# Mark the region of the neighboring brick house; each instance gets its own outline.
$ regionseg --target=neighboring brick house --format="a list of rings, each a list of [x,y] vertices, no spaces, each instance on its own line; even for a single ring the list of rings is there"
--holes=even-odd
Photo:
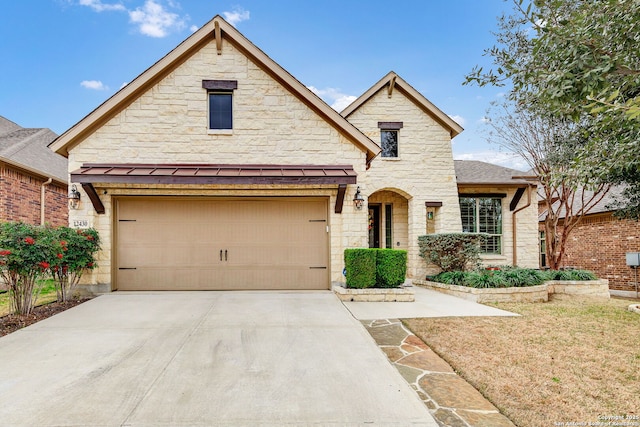
[[[636,272],[626,264],[626,252],[640,252],[640,224],[639,220],[621,219],[614,216],[615,210],[611,207],[621,192],[619,187],[613,187],[606,196],[585,215],[580,222],[570,233],[562,264],[563,268],[578,268],[592,271],[600,278],[609,280],[610,293],[614,295],[636,297]],[[544,200],[539,197],[540,212],[539,221],[539,230],[542,249],[544,246],[544,220],[547,208]],[[545,254],[543,249],[540,255],[540,264],[542,268],[546,267]]]
[[[328,289],[331,284],[344,283],[343,249],[359,247],[388,247],[408,250],[408,278],[424,277],[429,268],[418,254],[417,239],[421,234],[462,231],[458,186],[480,198],[491,195],[491,211],[482,204],[469,208],[465,220],[478,222],[492,214],[501,225],[500,259],[490,259],[491,263],[510,263],[514,258],[511,248],[516,246],[518,264],[537,265],[537,249],[536,206],[528,202],[525,182],[457,183],[450,141],[463,129],[395,73],[390,72],[341,113],[336,112],[218,15],[51,144],[52,149],[68,158],[71,181],[82,187],[82,204],[70,213],[72,223],[97,228],[103,237],[98,268],[86,276],[95,290],[232,289]],[[518,220],[518,243],[512,246],[512,221],[506,217]]]
[[[58,135],[46,128],[23,128],[0,115],[0,221],[21,221],[34,224],[68,225],[67,160],[54,152],[47,147]]]

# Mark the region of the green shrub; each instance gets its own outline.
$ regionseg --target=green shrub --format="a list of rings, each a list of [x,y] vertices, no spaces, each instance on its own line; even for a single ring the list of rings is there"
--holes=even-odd
[[[445,234],[435,234],[420,236],[418,238],[420,256],[428,262],[435,264],[444,272],[455,271],[464,271],[474,269],[478,267],[480,262],[480,245],[486,238],[486,234],[468,233],[447,233]]]
[[[578,281],[597,280],[597,276],[593,272],[585,270],[549,270],[545,272],[546,280]]]
[[[406,277],[407,253],[405,250],[384,249],[378,249],[376,252],[376,287],[387,288],[397,287],[404,283]]]
[[[346,282],[347,288],[368,288],[373,287],[388,288],[397,287],[405,281],[406,274],[407,252],[402,250],[367,248],[362,248],[358,249],[346,249],[344,253],[344,257],[346,273]]]
[[[346,284],[347,288],[366,288],[375,286],[376,282],[376,250],[368,249],[345,249],[344,254],[344,259],[346,271]]]
[[[20,314],[30,314],[44,281],[38,279],[50,274],[54,280],[59,301],[67,301],[71,295],[72,289],[77,285],[83,272],[95,267],[94,255],[99,248],[99,235],[94,229],[78,230],[67,227],[48,227],[36,226],[19,222],[0,223],[0,275],[8,286],[11,297],[13,311]]]
[[[446,271],[434,276],[433,280],[441,283],[462,286],[466,286],[466,273],[462,271]]]
[[[94,269],[96,267],[95,254],[100,248],[100,241],[98,233],[95,229],[85,229],[83,230],[66,227],[59,227],[48,230],[52,237],[52,245],[57,255],[50,261],[50,272],[56,283],[57,296],[58,302],[68,301],[73,295],[73,291],[78,284],[82,276],[85,271]]]
[[[521,287],[534,286],[542,284],[546,278],[544,274],[538,270],[508,267],[500,270],[479,270],[468,272],[457,271],[455,272],[443,272],[433,277],[434,281],[447,284],[477,288],[492,288]]]
[[[533,269],[517,268],[508,268],[500,271],[500,274],[508,284],[508,287],[515,287],[534,286],[542,284],[545,280],[545,276],[541,271]]]
[[[486,271],[476,271],[472,272],[466,272],[464,281],[466,286],[476,288],[500,288],[509,287],[508,282],[504,278],[502,274],[492,274]]]
[[[12,309],[15,313],[26,315],[31,313],[39,293],[39,278],[46,274],[53,256],[50,239],[44,228],[20,222],[8,222],[0,224],[0,275],[8,287],[11,299]]]

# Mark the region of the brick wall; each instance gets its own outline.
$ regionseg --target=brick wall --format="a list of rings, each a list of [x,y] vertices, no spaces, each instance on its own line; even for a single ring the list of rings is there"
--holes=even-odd
[[[5,165],[0,165],[0,221],[21,221],[33,224],[40,224],[41,208],[41,186],[46,180],[25,174],[20,171]],[[67,187],[54,184],[49,184],[45,190],[45,222],[55,226],[68,224],[67,193]]]
[[[635,277],[633,269],[626,265],[626,252],[640,252],[640,222],[633,220],[620,220],[608,213],[607,214],[587,216],[570,234],[565,257],[563,263],[563,267],[575,267],[595,272],[601,278],[609,280],[609,288],[613,290],[630,291],[635,291]]]

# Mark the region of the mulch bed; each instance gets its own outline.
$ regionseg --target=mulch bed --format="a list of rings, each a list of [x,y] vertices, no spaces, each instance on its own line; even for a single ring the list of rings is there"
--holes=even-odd
[[[31,314],[27,315],[22,315],[12,314],[0,317],[0,336],[3,336],[30,325],[66,310],[89,300],[91,298],[84,298],[82,299],[75,299],[65,302],[54,302],[39,306],[34,308]]]

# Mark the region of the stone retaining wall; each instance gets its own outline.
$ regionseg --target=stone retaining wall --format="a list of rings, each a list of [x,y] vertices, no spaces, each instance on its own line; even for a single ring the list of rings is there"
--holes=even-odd
[[[348,289],[341,286],[333,286],[333,290],[341,301],[376,302],[411,302],[415,301],[415,292],[411,287],[393,288],[377,288],[355,289]]]
[[[609,284],[607,279],[599,279],[601,280],[587,281],[553,281],[545,282],[548,286],[551,299],[569,299],[579,297],[583,297],[607,299],[610,299],[609,288]]]
[[[480,303],[497,302],[545,302],[549,300],[547,284],[537,286],[487,289],[483,288],[473,288],[446,284],[423,280],[414,280],[413,284],[431,289],[472,301]]]
[[[479,303],[500,302],[545,302],[551,299],[593,298],[602,299],[609,299],[608,279],[589,281],[546,281],[542,285],[527,287],[495,288],[493,289],[464,287],[423,280],[414,280],[412,284],[424,287]]]

